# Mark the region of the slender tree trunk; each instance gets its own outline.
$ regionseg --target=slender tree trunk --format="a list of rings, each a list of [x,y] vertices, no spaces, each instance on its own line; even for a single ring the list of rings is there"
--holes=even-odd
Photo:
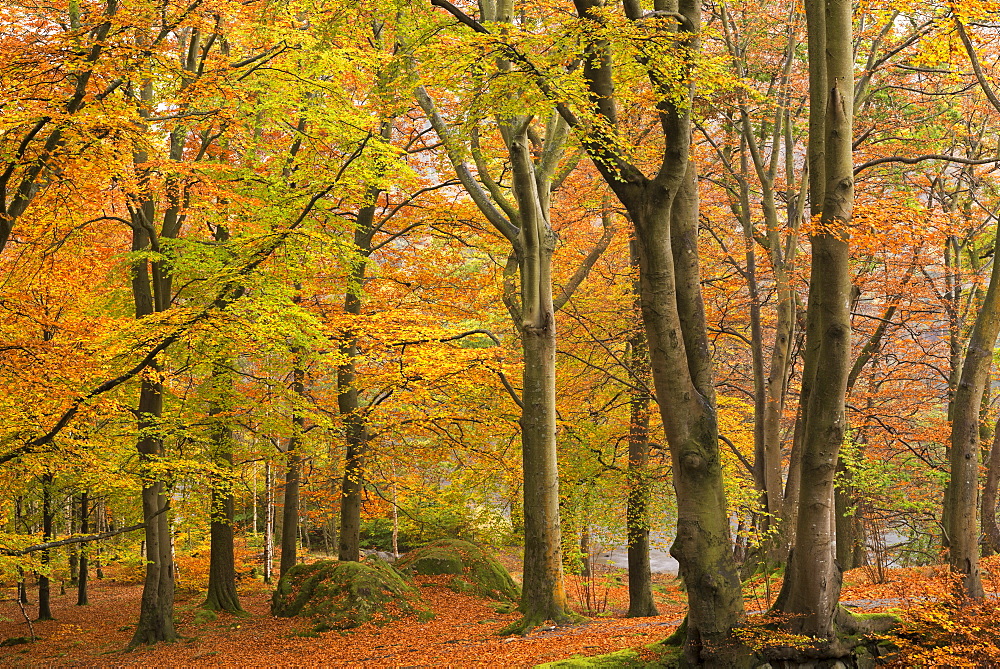
[[[265,491],[266,495],[263,558],[264,582],[270,585],[272,578],[272,571],[274,536],[275,507],[274,500],[274,477],[272,473],[272,465],[270,460],[265,460]]]
[[[858,566],[855,561],[857,542],[861,539],[858,532],[860,511],[857,507],[850,475],[844,464],[843,459],[839,459],[836,474],[838,482],[835,488],[835,527],[836,559],[842,571],[848,571]]]
[[[637,329],[630,339],[630,364],[635,385],[630,392],[629,454],[627,475],[629,487],[626,509],[629,601],[628,617],[642,617],[659,615],[653,598],[649,547],[649,520],[650,479],[648,471],[649,443],[649,407],[651,399],[646,388],[651,382],[650,375],[648,349],[641,323],[636,323]],[[637,274],[639,261],[637,244],[633,239],[630,244],[631,263]],[[641,311],[638,280],[633,287],[636,316],[641,318]]]
[[[946,528],[949,551],[949,563],[953,572],[961,575],[963,594],[975,598],[982,598],[984,594],[979,566],[979,497],[980,411],[984,388],[988,378],[994,348],[1000,328],[1000,263],[994,261],[987,293],[973,325],[953,405],[950,459],[951,475],[945,500],[949,507]]]
[[[17,565],[17,599],[20,604],[29,604],[27,593],[27,587],[23,567]],[[23,497],[19,495],[15,497],[14,524],[14,534],[20,531],[20,526],[23,522]]]
[[[304,416],[301,410],[297,408],[293,411],[292,435],[289,439],[286,455],[286,469],[284,491],[284,501],[281,538],[281,557],[279,571],[279,576],[283,576],[296,564],[298,543],[298,516],[300,473],[300,448],[304,425]],[[304,385],[305,375],[299,350],[294,350],[293,354],[294,360],[292,391],[299,399],[304,396],[305,389]]]
[[[95,530],[100,533],[105,530],[107,525],[104,514],[104,500],[99,498],[95,505]],[[101,542],[96,542],[95,567],[95,576],[100,580],[104,578],[102,558],[102,551]]]
[[[78,566],[79,554],[79,547],[74,545],[70,547],[68,558],[69,584],[72,588],[78,586],[78,578],[79,570]],[[76,497],[72,495],[67,498],[66,514],[68,530],[71,535],[76,533]]]
[[[46,573],[51,558],[49,549],[44,549],[41,553],[40,561],[43,569],[38,578],[38,621],[53,620],[50,607],[50,580]],[[51,498],[51,486],[54,478],[50,472],[41,475],[42,495],[42,518],[43,542],[52,541],[53,517]]]
[[[996,515],[997,511],[998,487],[1000,487],[1000,419],[994,429],[991,448],[986,465],[987,469],[986,479],[983,488],[981,510],[981,521],[983,541],[982,552],[983,557],[1000,553],[1000,527],[998,527]]]
[[[88,580],[89,576],[88,561],[88,552],[87,548],[81,548],[78,567],[77,592],[77,605],[86,605],[89,603],[88,598]],[[89,505],[89,496],[87,491],[83,491],[80,496],[80,530],[82,534],[88,534],[90,530],[89,519],[90,512]]]

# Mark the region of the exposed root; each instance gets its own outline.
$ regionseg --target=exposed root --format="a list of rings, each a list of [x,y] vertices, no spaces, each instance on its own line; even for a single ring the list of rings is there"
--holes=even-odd
[[[525,636],[533,630],[543,626],[549,619],[557,625],[567,625],[585,621],[586,617],[563,611],[554,613],[533,612],[526,614],[518,620],[504,627],[497,633],[501,636],[516,635]]]

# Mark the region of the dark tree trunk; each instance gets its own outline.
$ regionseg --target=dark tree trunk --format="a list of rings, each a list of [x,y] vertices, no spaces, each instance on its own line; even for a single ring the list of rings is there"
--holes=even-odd
[[[338,369],[338,409],[343,421],[346,446],[345,465],[341,488],[341,509],[338,542],[338,556],[340,561],[360,561],[360,544],[361,512],[369,436],[357,383],[357,362],[359,355],[357,333],[351,329],[344,333],[340,348],[344,362]],[[354,244],[359,257],[351,263],[345,291],[344,313],[353,316],[360,316],[363,309],[363,286],[374,235],[379,226],[375,219],[379,198],[383,192],[379,187],[373,186],[367,190],[366,205],[359,210],[354,232]],[[384,120],[380,126],[380,137],[388,143],[391,139],[392,121]]]
[[[300,448],[304,425],[304,416],[301,410],[295,409],[293,413],[292,435],[289,439],[286,455],[286,463],[284,493],[284,505],[282,511],[281,556],[279,570],[279,577],[283,575],[296,564],[298,543],[298,517],[300,474]],[[304,394],[304,383],[305,375],[299,350],[293,350],[294,362],[292,390],[296,397],[301,399]]]
[[[23,567],[17,565],[17,599],[20,604],[29,604],[27,593],[27,587]],[[20,531],[20,526],[23,521],[23,498],[16,495],[15,500],[14,519],[15,533]]]
[[[51,558],[49,549],[43,549],[40,560],[43,570],[38,579],[38,620],[53,620],[50,607],[50,580],[45,573],[50,562]],[[46,473],[41,476],[42,492],[42,518],[43,542],[52,541],[53,517],[51,499],[51,487],[54,476],[50,473]]]
[[[990,451],[986,465],[987,472],[982,494],[981,515],[982,534],[983,538],[982,553],[984,557],[1000,553],[1000,527],[998,527],[996,515],[997,511],[998,489],[1000,485],[1000,419],[995,427]]]
[[[234,505],[233,481],[230,476],[221,473],[214,476],[211,485],[210,534],[210,559],[207,597],[203,607],[210,610],[243,611],[237,595],[233,529]],[[213,458],[220,472],[231,473],[233,469],[233,431],[225,414],[231,410],[233,391],[231,375],[224,363],[215,365],[213,369],[213,384],[216,397],[209,412],[210,419],[214,418],[218,422],[212,426]]]
[[[88,561],[88,552],[86,548],[82,548],[80,552],[77,583],[77,605],[88,605],[88,580],[89,576]],[[89,508],[89,493],[85,491],[80,494],[80,530],[82,534],[88,534],[90,531],[89,518],[90,513]]]
[[[146,570],[140,608],[140,615],[137,627],[129,646],[176,640],[177,636],[174,624],[173,610],[175,577],[172,551],[169,519],[165,509],[170,499],[164,482],[143,478],[147,481],[142,490],[142,504],[145,526]],[[144,378],[140,388],[139,411],[140,418],[139,427],[141,436],[138,445],[141,466],[148,467],[155,463],[163,453],[162,441],[157,432],[159,419],[162,414],[162,388],[159,382]],[[160,372],[159,365],[154,365],[153,374]]]
[[[69,583],[71,587],[76,587],[78,583],[79,548],[74,545],[69,548],[68,564],[69,578]],[[69,534],[76,534],[77,509],[75,496],[71,495],[67,501],[67,515],[69,519]]]

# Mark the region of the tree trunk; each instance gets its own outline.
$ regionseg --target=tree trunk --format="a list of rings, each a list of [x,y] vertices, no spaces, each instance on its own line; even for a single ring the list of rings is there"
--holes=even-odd
[[[274,493],[274,477],[272,473],[272,465],[270,460],[265,460],[265,489],[266,493],[263,557],[264,583],[271,584],[272,576],[275,514]]]
[[[820,231],[811,237],[813,253],[807,317],[807,350],[814,353],[814,382],[805,405],[799,508],[796,526],[795,549],[786,574],[788,583],[784,611],[791,615],[788,625],[793,631],[826,640],[835,637],[834,622],[843,574],[835,559],[834,522],[834,474],[846,427],[845,398],[851,364],[850,281],[848,236],[853,207],[852,115],[853,111],[852,10],[850,0],[812,0],[807,2],[811,94],[827,96],[821,109],[810,108],[811,128],[814,114],[823,113],[824,135],[810,138],[810,155],[824,154],[825,177]]]
[[[219,416],[231,411],[233,393],[232,378],[223,361],[213,366],[213,390],[216,395],[209,412],[209,418],[216,421],[211,427],[212,437],[213,459],[220,473],[214,474],[211,481],[210,538],[210,559],[207,595],[203,608],[211,610],[236,612],[243,611],[237,595],[233,524],[235,502],[231,475],[233,471],[233,431],[228,416]]]
[[[648,471],[649,443],[649,407],[651,400],[647,388],[651,381],[648,350],[641,322],[636,322],[636,331],[630,338],[630,364],[634,384],[630,391],[629,449],[627,477],[629,488],[626,507],[629,603],[627,617],[644,617],[659,615],[653,598],[649,547],[649,505],[651,483]],[[637,280],[633,286],[635,308],[637,319],[641,318],[640,287]],[[637,274],[639,262],[637,244],[633,239],[630,243],[631,263]]]
[[[88,549],[84,546],[80,551],[78,570],[77,587],[77,605],[86,605],[89,603],[88,598],[88,580],[89,576],[88,561]],[[87,491],[83,491],[80,496],[80,532],[85,535],[89,533],[90,529],[89,522],[89,496]]]
[[[79,565],[79,547],[72,545],[69,550],[68,560],[69,584],[72,588],[78,586]],[[66,515],[68,523],[69,534],[72,535],[76,533],[76,514],[77,510],[75,496],[70,495],[67,500]]]
[[[341,489],[340,527],[338,541],[338,557],[340,561],[360,561],[360,532],[364,482],[364,470],[368,438],[367,428],[361,410],[357,380],[356,360],[358,356],[357,335],[353,332],[348,332],[340,350],[346,362],[338,368],[338,407],[343,420],[347,448]],[[362,289],[367,261],[366,252],[370,254],[371,226],[374,210],[374,204],[361,212],[355,234],[355,242],[364,257],[352,263],[345,299],[344,312],[353,315],[360,315],[362,308]]]
[[[983,541],[982,551],[983,557],[1000,553],[1000,528],[997,523],[996,515],[997,509],[998,487],[1000,487],[1000,420],[998,420],[994,432],[991,448],[986,465],[987,473],[982,493],[981,516],[981,521]]]
[[[43,569],[38,578],[38,621],[53,620],[50,607],[50,580],[46,574],[47,568],[50,563],[51,558],[49,549],[44,549],[41,553],[40,561]],[[42,493],[42,518],[43,542],[52,541],[53,517],[51,498],[51,486],[54,478],[50,472],[41,475]]]
[[[835,489],[835,536],[836,548],[835,553],[836,559],[842,571],[848,571],[860,565],[855,562],[857,544],[862,539],[858,531],[860,527],[860,510],[857,506],[853,487],[850,482],[850,474],[844,465],[843,460],[839,458],[836,476],[838,480]]]
[[[169,501],[165,484],[161,481],[148,478],[150,474],[145,474],[142,495],[143,518],[145,523],[146,570],[141,601],[139,621],[129,647],[165,641],[172,641],[177,639],[173,616],[174,588],[174,570],[168,514],[164,510]],[[162,387],[160,383],[146,378],[141,383],[139,405],[139,424],[140,438],[138,444],[140,465],[145,468],[155,463],[162,454],[162,439],[157,435],[158,420],[162,414]],[[154,375],[160,373],[160,366],[156,364],[151,367]]]
[[[718,428],[712,372],[698,266],[698,199],[695,167],[690,159],[692,79],[686,70],[687,104],[676,105],[676,89],[657,104],[665,145],[657,174],[651,179],[623,158],[625,152],[615,151],[615,134],[598,129],[583,142],[593,161],[628,212],[633,223],[639,253],[641,308],[646,332],[655,391],[672,458],[678,509],[678,534],[671,549],[688,590],[689,603],[684,650],[685,662],[738,666],[749,664],[749,652],[731,637],[731,631],[745,618],[739,577],[733,555],[718,443]],[[613,129],[617,124],[611,45],[601,39],[591,40],[583,73],[589,84],[591,105]],[[700,2],[683,0],[677,4],[665,3],[656,7],[676,11],[682,32],[681,48],[697,51],[697,35],[701,26]],[[579,16],[602,23],[601,3],[597,0],[574,0]],[[625,3],[626,16],[634,22],[644,19],[638,4]],[[664,86],[660,74],[650,70],[650,82],[656,87]],[[559,110],[573,126],[580,123],[564,106]]]
[[[975,319],[955,395],[949,458],[951,474],[946,496],[948,507],[946,530],[949,549],[949,563],[953,572],[961,575],[963,594],[975,598],[982,598],[984,594],[979,566],[979,498],[980,412],[984,388],[988,378],[994,348],[1000,328],[1000,263],[994,262],[985,299]]]
[[[299,408],[293,409],[292,432],[286,452],[286,467],[284,491],[284,505],[282,511],[281,554],[279,570],[279,578],[297,563],[298,533],[298,516],[300,473],[300,448],[304,425],[304,415]],[[304,396],[304,383],[305,375],[299,351],[295,349],[292,390],[298,399]]]
[[[554,314],[585,276],[602,249],[601,242],[580,266],[556,301],[552,296],[551,265],[556,238],[549,221],[551,183],[563,152],[568,124],[556,116],[547,120],[541,154],[535,161],[528,139],[530,116],[499,117],[498,128],[507,147],[512,179],[514,203],[509,202],[493,187],[488,195],[473,177],[458,144],[423,87],[416,88],[415,95],[445,145],[459,180],[491,224],[509,241],[519,277],[519,292],[505,291],[504,302],[519,331],[524,362],[522,397],[514,399],[522,406],[520,420],[523,470],[524,570],[520,609],[524,618],[504,628],[501,633],[523,632],[550,619],[558,623],[571,621],[563,578],[556,429],[556,397],[555,374],[556,333]],[[484,14],[485,21],[512,22],[511,3],[492,6],[497,15]],[[502,210],[517,213],[518,225],[514,225]],[[487,167],[477,158],[480,170],[485,173]],[[609,240],[607,223],[602,244]]]
[[[690,662],[712,661],[716,653],[724,652],[731,630],[743,620],[744,612],[739,578],[731,548],[730,529],[723,487],[714,391],[701,296],[697,252],[698,201],[695,168],[685,157],[673,200],[663,200],[654,188],[647,189],[642,207],[632,205],[640,251],[643,314],[649,345],[653,379],[674,467],[674,481],[678,510],[678,533],[670,552],[679,562],[679,572],[688,589],[689,605],[685,654]]]

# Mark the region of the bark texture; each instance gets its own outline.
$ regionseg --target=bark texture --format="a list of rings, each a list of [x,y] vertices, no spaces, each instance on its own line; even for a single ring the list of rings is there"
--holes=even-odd
[[[678,535],[671,549],[688,590],[689,602],[684,653],[687,662],[738,666],[749,663],[749,655],[731,638],[731,631],[745,619],[740,583],[732,551],[719,456],[717,413],[699,276],[697,246],[698,212],[696,173],[690,158],[691,121],[688,104],[674,104],[670,95],[656,105],[666,143],[658,173],[650,179],[615,150],[616,109],[610,44],[600,39],[591,40],[583,70],[590,87],[592,106],[612,130],[598,130],[586,136],[583,143],[600,171],[628,212],[634,225],[639,259],[641,308],[649,349],[652,377],[674,467],[674,483],[678,505]],[[700,3],[688,0],[676,4],[658,3],[656,8],[675,13],[682,39],[677,48],[682,62],[690,62],[701,26]],[[602,2],[593,0],[574,0],[579,16],[601,23]],[[638,3],[625,2],[625,15],[634,22],[644,19]],[[683,75],[689,102],[694,91],[688,68]],[[649,70],[651,83],[658,89],[665,85],[656,70]],[[579,123],[571,111],[561,106],[560,111],[571,125]]]
[[[823,157],[823,183],[812,183],[814,208],[822,195],[820,228],[811,238],[813,254],[810,282],[806,342],[811,388],[804,402],[803,450],[800,471],[799,511],[796,525],[795,548],[787,570],[782,605],[792,630],[822,639],[832,639],[843,573],[835,559],[834,514],[834,479],[838,456],[846,428],[845,399],[851,363],[849,228],[853,210],[853,94],[852,9],[849,0],[812,0],[806,4],[809,38],[811,100],[824,99],[810,108],[811,131],[822,123],[823,134],[810,136],[810,158]]]

